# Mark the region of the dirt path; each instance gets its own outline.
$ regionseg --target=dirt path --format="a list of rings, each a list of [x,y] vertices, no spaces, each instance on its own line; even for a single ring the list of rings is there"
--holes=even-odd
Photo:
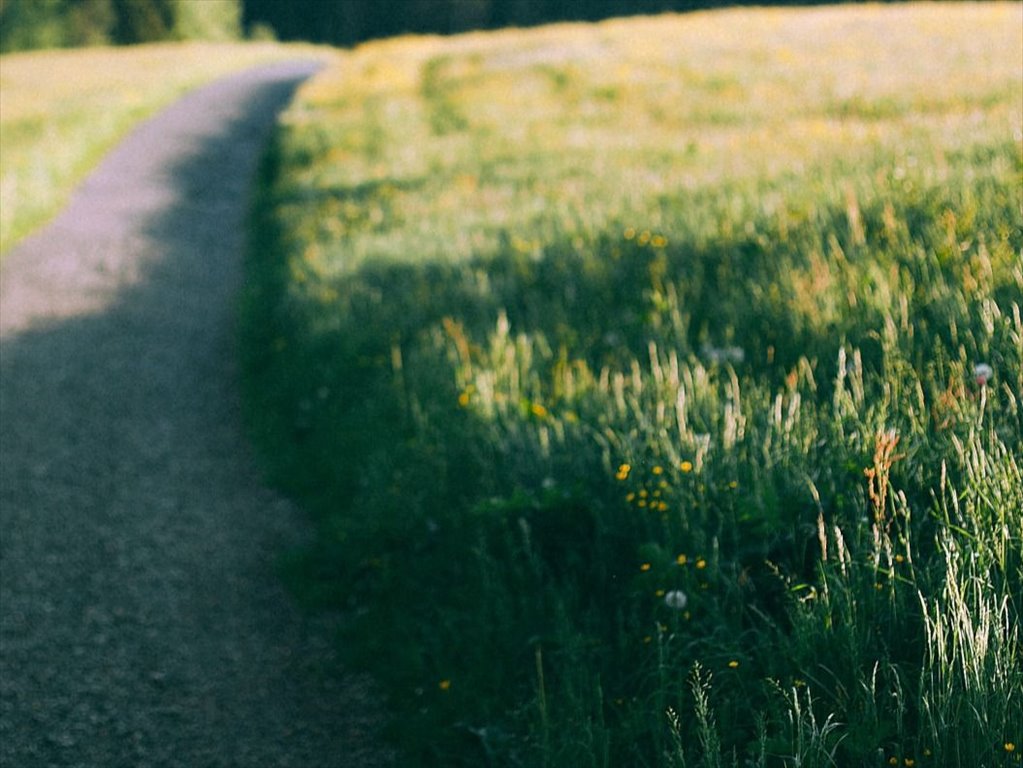
[[[380,719],[364,681],[336,674],[328,628],[301,618],[273,574],[273,556],[302,536],[302,516],[262,486],[242,434],[233,360],[233,300],[239,285],[245,211],[256,162],[274,116],[312,66],[291,64],[248,72],[193,93],[133,133],[87,181],[60,218],[6,257],[0,276],[0,766],[301,766],[373,766],[389,764],[375,740]]]

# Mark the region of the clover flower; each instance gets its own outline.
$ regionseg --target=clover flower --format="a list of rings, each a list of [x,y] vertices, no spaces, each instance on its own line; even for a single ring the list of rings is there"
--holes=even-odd
[[[985,363],[980,363],[974,366],[974,377],[978,385],[985,386],[993,376],[994,372],[992,367]]]

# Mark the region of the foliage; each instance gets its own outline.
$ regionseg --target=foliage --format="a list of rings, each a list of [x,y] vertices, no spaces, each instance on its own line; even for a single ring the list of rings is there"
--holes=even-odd
[[[370,44],[305,86],[280,128],[257,204],[242,331],[249,421],[273,478],[304,500],[320,525],[317,544],[286,562],[288,576],[309,604],[346,609],[353,619],[344,646],[388,686],[396,713],[394,735],[415,765],[703,766],[1014,765],[1023,747],[1023,671],[1019,664],[1023,557],[1023,146],[1021,6],[988,4],[740,11]]]
[[[241,0],[1,0],[0,5],[0,52],[110,44],[133,44],[174,40],[231,40],[240,37]]]
[[[345,0],[341,2],[324,2],[320,0],[244,0],[243,6],[246,28],[260,24],[273,27],[282,39],[315,41],[340,45],[349,45],[367,40],[409,33],[438,33],[445,34],[513,26],[520,27],[562,21],[594,21],[619,16],[697,10],[736,4],[719,0]],[[770,5],[794,4],[789,0],[773,0]],[[804,0],[800,4],[817,4],[821,0]]]

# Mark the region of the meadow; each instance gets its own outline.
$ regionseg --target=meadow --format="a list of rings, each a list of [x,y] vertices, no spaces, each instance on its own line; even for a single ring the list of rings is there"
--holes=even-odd
[[[270,477],[308,507],[318,527],[316,544],[285,559],[281,569],[307,606],[347,616],[341,648],[382,683],[394,710],[392,733],[408,764],[446,766],[1012,766],[1023,756],[1023,135],[1023,6],[985,3],[731,10],[439,38],[409,37],[359,46],[301,88],[265,160],[253,218],[241,333],[247,419]]]
[[[64,206],[75,186],[131,127],[182,95],[187,90],[223,75],[262,63],[297,57],[326,56],[325,49],[264,43],[208,43],[190,42],[4,54],[0,59],[0,149],[3,159],[0,175],[0,254],[8,249]]]

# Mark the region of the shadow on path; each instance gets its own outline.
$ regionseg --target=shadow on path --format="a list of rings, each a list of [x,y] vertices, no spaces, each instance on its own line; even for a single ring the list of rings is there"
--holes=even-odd
[[[303,536],[303,517],[263,487],[243,436],[234,362],[233,303],[240,284],[244,221],[256,164],[275,116],[314,65],[290,64],[248,72],[197,91],[138,129],[91,175],[59,218],[7,256],[0,274],[0,763],[4,766],[365,766],[389,763],[375,740],[381,715],[365,681],[341,675],[332,656],[330,628],[301,617],[272,573],[274,555]]]

